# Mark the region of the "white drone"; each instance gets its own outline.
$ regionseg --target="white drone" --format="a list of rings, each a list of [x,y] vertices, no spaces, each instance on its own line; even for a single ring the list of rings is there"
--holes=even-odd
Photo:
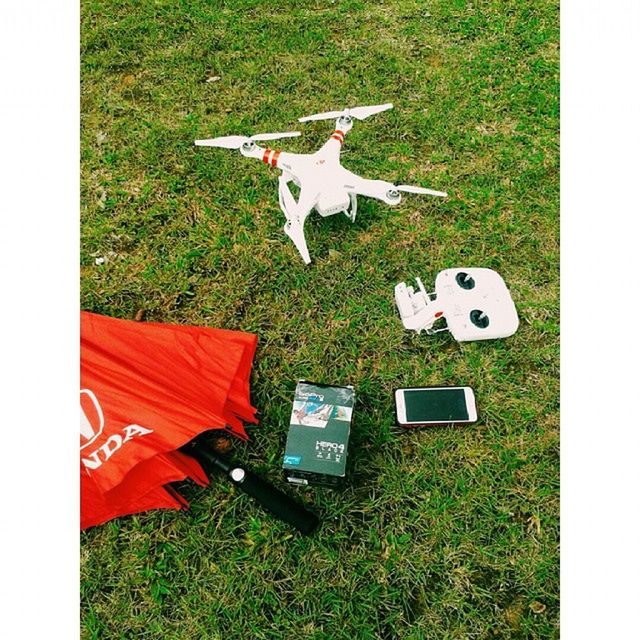
[[[195,145],[235,149],[239,149],[243,156],[255,158],[282,171],[279,180],[279,201],[286,218],[284,230],[294,243],[306,264],[311,262],[304,234],[304,222],[314,207],[323,218],[342,212],[353,222],[356,216],[358,195],[376,198],[393,207],[401,202],[401,192],[405,192],[445,197],[447,193],[414,186],[393,184],[385,181],[364,179],[349,171],[340,165],[340,154],[346,133],[353,127],[353,119],[363,120],[372,115],[393,108],[392,103],[382,105],[357,107],[340,111],[333,111],[300,118],[302,122],[337,118],[335,130],[325,144],[313,154],[295,154],[258,146],[256,142],[301,136],[300,132],[290,132],[254,135],[250,137],[240,136],[228,136],[195,141]],[[289,187],[291,181],[300,189],[297,203]]]

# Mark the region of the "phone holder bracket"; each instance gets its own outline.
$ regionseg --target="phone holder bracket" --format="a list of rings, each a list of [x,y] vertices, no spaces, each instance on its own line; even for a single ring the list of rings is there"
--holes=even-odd
[[[419,334],[423,330],[429,334],[432,332],[432,327],[439,317],[444,314],[439,313],[431,296],[436,295],[427,293],[421,279],[417,277],[416,280],[417,285],[417,290],[403,282],[398,283],[395,288],[395,300],[403,323],[406,329],[415,331]]]

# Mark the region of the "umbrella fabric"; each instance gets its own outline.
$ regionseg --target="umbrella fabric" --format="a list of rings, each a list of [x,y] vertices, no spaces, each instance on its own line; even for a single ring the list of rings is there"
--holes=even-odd
[[[241,345],[244,350],[244,356],[238,368],[237,374],[233,380],[229,390],[228,405],[236,414],[240,418],[246,422],[257,423],[255,416],[256,411],[249,401],[249,379],[251,375],[251,370],[258,340],[257,336],[239,331],[232,331],[228,329],[209,329],[205,327],[200,327],[180,325],[168,325],[150,322],[146,325],[163,328],[169,327],[174,331],[182,331],[193,335],[204,334],[212,334],[222,339]]]
[[[198,462],[176,450],[205,430],[223,428],[240,438],[247,439],[242,422],[257,422],[249,397],[249,380],[257,339],[255,335],[234,331],[177,325],[132,322],[81,312],[81,491],[82,527],[91,526],[117,516],[153,508],[182,508],[185,503],[176,493],[162,488],[167,483],[190,478],[201,484],[208,482]]]
[[[228,397],[227,406],[236,416],[249,423],[258,423],[255,416],[256,410],[250,403],[250,374],[257,344],[257,336],[249,333],[222,329],[211,329],[203,327],[179,325],[166,325],[158,323],[146,323],[147,325],[162,328],[170,327],[171,330],[190,334],[196,336],[201,334],[206,335],[213,335],[223,340],[227,340],[234,344],[242,346],[243,350],[243,357],[239,365],[237,373],[232,381]]]
[[[178,452],[171,452],[166,454],[160,454],[138,464],[128,473],[120,484],[105,494],[97,486],[85,469],[81,469],[81,529],[101,524],[117,516],[133,514],[155,508],[165,508],[180,509],[188,507],[188,503],[178,492],[167,487],[169,483],[182,481],[188,478],[203,486],[208,485],[208,479],[198,462],[191,457]]]
[[[80,524],[82,530],[108,521],[114,518],[137,513],[153,509],[183,509],[187,506],[172,492],[162,486],[156,486],[143,495],[137,495],[134,500],[116,502],[113,498],[107,498],[92,481],[82,483],[82,470],[81,472],[81,519]]]

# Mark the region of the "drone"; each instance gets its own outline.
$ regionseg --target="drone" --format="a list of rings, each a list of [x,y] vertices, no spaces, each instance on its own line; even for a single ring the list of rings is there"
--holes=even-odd
[[[243,156],[261,160],[266,164],[281,170],[279,178],[279,204],[286,218],[284,230],[295,245],[306,265],[311,261],[304,233],[305,221],[314,208],[323,218],[343,212],[353,223],[357,214],[357,195],[375,198],[391,206],[399,205],[402,192],[446,197],[447,193],[410,185],[397,185],[381,180],[365,179],[345,169],[340,162],[340,155],[346,135],[351,129],[355,120],[364,120],[372,115],[394,108],[391,103],[381,105],[363,106],[321,113],[300,118],[300,122],[336,119],[335,130],[321,148],[311,154],[296,154],[259,146],[258,142],[301,136],[300,131],[260,134],[249,136],[234,135],[195,141],[195,145],[239,150]],[[290,188],[290,182],[300,188],[297,202]]]

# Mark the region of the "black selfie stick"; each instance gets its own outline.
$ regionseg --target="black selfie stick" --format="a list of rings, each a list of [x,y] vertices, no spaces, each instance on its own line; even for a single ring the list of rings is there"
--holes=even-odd
[[[288,523],[304,534],[309,534],[318,526],[319,520],[317,516],[306,509],[286,494],[240,465],[227,460],[219,455],[211,448],[196,440],[183,448],[183,452],[195,458],[203,467],[207,473],[222,472],[240,489],[255,499],[268,511],[281,520]]]

